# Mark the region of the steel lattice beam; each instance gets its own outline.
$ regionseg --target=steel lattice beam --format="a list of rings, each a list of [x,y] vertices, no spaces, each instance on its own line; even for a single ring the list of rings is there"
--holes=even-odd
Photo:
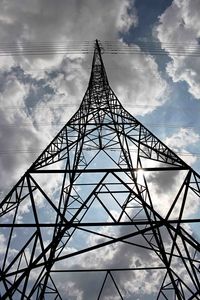
[[[82,299],[107,299],[112,296],[118,299],[133,299],[133,291],[128,287],[127,282],[136,287],[138,282],[134,281],[138,273],[147,278],[157,275],[154,289],[148,299],[200,299],[200,246],[195,230],[200,221],[198,217],[188,216],[188,203],[199,202],[200,196],[200,176],[152,133],[124,109],[109,84],[101,54],[101,47],[96,40],[89,84],[79,109],[72,117],[12,189],[0,204],[1,230],[6,248],[0,254],[0,291],[1,299],[70,299],[74,299],[76,291],[82,292]],[[89,274],[93,274],[97,288],[95,296],[88,287],[94,280]],[[78,276],[88,273],[88,281],[85,286]],[[176,184],[176,191],[172,193],[175,186],[171,181],[171,190],[165,184],[171,177]],[[122,265],[126,259],[129,265]],[[135,294],[139,295],[139,286]],[[113,258],[106,257],[106,252]],[[146,293],[141,290],[141,297]]]

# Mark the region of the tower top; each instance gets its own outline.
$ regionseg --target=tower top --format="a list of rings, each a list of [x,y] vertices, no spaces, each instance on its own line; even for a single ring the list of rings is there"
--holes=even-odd
[[[96,38],[94,49],[93,60],[92,65],[91,74],[89,82],[89,88],[93,88],[93,87],[98,85],[99,87],[106,88],[106,86],[109,86],[108,80],[101,54],[101,47],[98,40]]]

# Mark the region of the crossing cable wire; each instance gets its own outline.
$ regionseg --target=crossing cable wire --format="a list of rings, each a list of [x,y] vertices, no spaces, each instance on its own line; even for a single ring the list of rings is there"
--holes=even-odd
[[[14,128],[34,126],[39,127],[65,126],[66,122],[44,122],[34,122],[10,123],[1,123],[0,121],[0,127],[14,127]],[[190,125],[179,124],[167,123],[157,123],[153,122],[155,123],[147,123],[144,125],[158,128],[159,127],[169,128],[187,129],[199,129],[200,127],[200,126]]]
[[[102,41],[101,44],[103,49],[103,53],[108,54],[123,54],[162,55],[184,56],[199,57],[200,55],[200,47],[199,43],[183,43],[163,43],[152,41],[136,41],[131,44],[125,44],[118,41]],[[69,54],[81,54],[93,53],[94,47],[94,41],[67,41],[65,42],[38,42],[4,43],[0,42],[0,56],[32,55],[46,55]]]
[[[40,152],[44,150],[43,148],[39,148],[35,149],[34,148],[29,150],[21,149],[15,149],[9,148],[11,149],[7,149],[4,151],[0,151],[0,156],[3,155],[8,155],[25,154],[38,154],[38,152]],[[190,153],[185,152],[181,152],[173,150],[178,155],[182,156],[187,157],[195,156],[195,158],[200,159],[200,152],[194,152],[196,153],[188,152]],[[130,152],[137,152],[137,150],[131,149],[130,148]],[[91,151],[92,151],[92,149],[89,148],[87,149],[84,150]],[[118,150],[113,149],[113,150],[111,149],[109,150],[114,152]]]
[[[79,104],[74,104],[70,103],[72,104],[58,104],[49,106],[43,105],[33,107],[31,106],[15,105],[11,105],[1,106],[1,110],[5,113],[8,110],[31,110],[35,111],[40,110],[53,110],[65,108],[77,108],[81,105]],[[139,104],[126,104],[125,102],[124,106],[127,108],[135,109],[142,108],[152,108],[156,109],[161,107],[157,105],[153,105],[143,104],[145,105]],[[184,106],[186,107],[181,106],[171,105],[167,108],[182,110],[188,112],[188,110],[192,110],[194,108],[190,106]],[[195,110],[196,111],[200,110],[200,108],[194,107]]]
[[[37,42],[15,43],[0,43],[0,56],[29,55],[40,55],[63,54],[70,53],[74,54],[79,53],[88,53],[93,52],[94,45],[94,41],[67,41],[65,42]],[[133,44],[127,45],[123,44],[118,41],[104,41],[100,43],[102,44],[104,53],[111,54],[147,54],[147,51],[154,55],[167,55],[166,52],[170,52],[171,55],[184,56],[200,56],[200,45],[193,43],[188,44],[176,43],[162,43],[164,49],[160,48],[160,43],[151,41],[137,41],[137,44]],[[28,109],[25,107],[6,107],[6,109]],[[134,105],[133,108],[141,107],[145,107],[150,105]],[[175,125],[165,124],[164,126],[172,127],[176,127]],[[194,126],[184,126],[184,128],[194,128]],[[160,124],[152,124],[152,126],[163,126]],[[13,126],[17,126],[14,123]],[[68,107],[71,105],[67,105]]]
[[[66,41],[68,42],[58,43],[60,44],[53,42],[37,42],[15,43],[0,43],[0,56],[6,56],[27,55],[44,55],[63,54],[67,54],[88,53],[93,52],[94,47],[94,43],[92,42],[86,41],[80,42],[70,41]]]
[[[119,42],[105,42],[105,53],[116,54],[142,54],[141,51],[143,51],[143,54],[147,54],[147,52],[152,55],[167,55],[169,54],[175,56],[200,56],[200,44],[196,43],[189,43],[191,44],[183,43],[162,43],[162,48],[160,42],[146,41],[147,42],[141,41],[137,41],[136,44],[125,45],[123,44],[119,44]]]

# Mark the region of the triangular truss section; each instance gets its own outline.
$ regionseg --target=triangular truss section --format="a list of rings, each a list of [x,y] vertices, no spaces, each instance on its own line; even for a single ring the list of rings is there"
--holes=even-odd
[[[144,126],[124,109],[109,85],[101,54],[101,47],[96,40],[94,52],[91,75],[86,93],[78,110],[3,200],[0,205],[1,230],[0,235],[0,299],[130,299],[189,299],[200,299],[200,259],[199,230],[200,176]]]

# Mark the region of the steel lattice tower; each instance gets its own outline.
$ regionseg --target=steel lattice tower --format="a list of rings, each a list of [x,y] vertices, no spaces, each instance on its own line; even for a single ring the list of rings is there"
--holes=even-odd
[[[101,48],[96,40],[89,84],[79,109],[17,183],[0,204],[1,227],[1,240],[4,247],[0,252],[1,271],[0,282],[0,291],[1,299],[167,299],[200,299],[199,268],[200,260],[197,230],[200,220],[197,215],[188,214],[192,205],[200,201],[200,176],[137,120],[124,109],[109,85],[101,55]]]

